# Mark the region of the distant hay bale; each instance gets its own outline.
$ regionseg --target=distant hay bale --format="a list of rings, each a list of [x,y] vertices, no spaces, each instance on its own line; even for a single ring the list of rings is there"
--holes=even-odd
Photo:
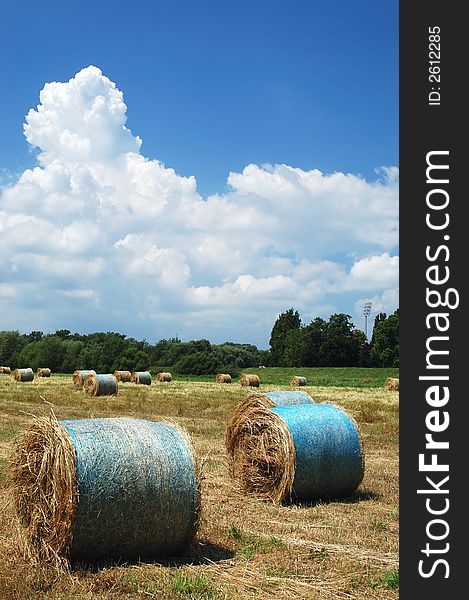
[[[95,374],[97,373],[93,370],[75,370],[72,376],[72,380],[75,387],[83,387],[84,382],[87,376],[91,374]]]
[[[170,372],[161,372],[157,373],[157,380],[160,382],[171,382],[172,380],[172,376]]]
[[[0,366],[0,374],[10,375],[11,373],[11,368],[6,366]]]
[[[292,386],[306,386],[307,384],[306,378],[302,376],[293,376],[290,383],[291,383]]]
[[[225,442],[230,461],[230,473],[240,484],[244,491],[278,503],[290,500],[307,500],[346,496],[354,492],[363,479],[364,469],[364,455],[360,435],[356,424],[350,416],[340,407],[327,403],[309,404],[270,407],[254,407],[239,416],[237,422],[232,423],[225,438]]]
[[[392,391],[399,391],[399,378],[394,378],[388,377],[385,382],[384,387],[385,390]]]
[[[50,377],[51,375],[51,369],[49,368],[38,368],[37,372],[37,376],[40,377]]]
[[[28,382],[33,381],[34,377],[34,373],[32,369],[30,368],[16,368],[13,373],[13,377],[15,381],[22,382]]]
[[[114,375],[116,378],[118,382],[130,382],[131,380],[132,375],[130,371],[126,370],[116,370],[115,372],[114,370]]]
[[[248,387],[259,387],[260,383],[260,379],[258,375],[254,374],[248,374],[246,375],[242,375],[240,378],[240,382],[241,386]]]
[[[60,567],[69,567],[69,561],[83,560],[89,562],[105,559],[136,560],[162,556],[171,557],[183,551],[193,539],[199,522],[200,506],[200,470],[190,437],[183,429],[173,424],[126,418],[108,418],[59,421],[51,417],[35,419],[15,445],[11,470],[14,503],[26,552],[34,562],[46,561]]]
[[[216,382],[219,383],[230,383],[232,382],[231,375],[229,374],[217,374],[216,377]]]
[[[85,393],[90,396],[117,395],[118,391],[117,380],[113,374],[94,374],[92,373],[86,376],[83,386]]]
[[[135,383],[136,384],[151,385],[152,380],[150,372],[146,371],[143,371],[139,372],[132,372],[131,377],[131,382]]]

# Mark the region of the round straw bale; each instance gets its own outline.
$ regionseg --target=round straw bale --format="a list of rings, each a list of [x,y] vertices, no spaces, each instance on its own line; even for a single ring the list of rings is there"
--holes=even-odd
[[[14,503],[27,553],[34,561],[48,561],[66,567],[71,559],[91,562],[105,558],[132,560],[162,556],[170,557],[182,552],[192,540],[199,522],[200,500],[200,479],[199,468],[190,438],[184,430],[173,424],[126,418],[108,418],[59,421],[52,417],[36,419],[17,442],[12,459],[12,474]]]
[[[86,394],[92,396],[117,395],[118,389],[116,377],[112,374],[94,374],[92,373],[86,376],[83,386],[83,388]]]
[[[82,387],[87,376],[87,375],[91,374],[95,374],[97,373],[93,370],[75,370],[72,376],[72,380],[75,387]]]
[[[306,378],[302,376],[293,376],[290,383],[291,383],[292,386],[306,386],[307,384]]]
[[[246,412],[231,431],[231,437],[225,439],[230,461],[230,474],[238,480],[245,491],[278,502],[294,499],[301,500],[344,496],[353,493],[361,482],[364,474],[364,456],[360,435],[355,422],[345,411],[336,405],[322,403],[279,406],[271,408],[255,407]]]
[[[260,383],[260,379],[258,375],[254,374],[248,374],[246,375],[242,375],[240,378],[240,382],[241,386],[249,387],[259,387]]]
[[[244,421],[246,413],[256,408],[268,409],[277,406],[287,406],[303,404],[314,404],[313,398],[305,392],[279,390],[281,391],[259,392],[254,392],[248,395],[238,403],[231,419],[228,423],[225,432],[225,444],[228,449],[232,449],[236,441],[235,433]]]
[[[399,391],[399,378],[394,378],[388,377],[385,382],[384,387],[385,390],[392,391]]]
[[[132,375],[130,371],[126,370],[118,370],[114,371],[114,377],[115,375],[117,381],[120,382],[129,382],[131,381],[131,377]]]
[[[169,372],[161,372],[157,373],[157,380],[160,382],[171,382],[172,380],[172,374]]]
[[[11,374],[11,368],[6,366],[0,366],[0,374]]]
[[[51,369],[49,368],[38,368],[37,372],[37,376],[40,377],[50,377],[51,375]]]
[[[34,377],[34,373],[32,369],[30,368],[16,368],[13,373],[13,377],[15,381],[22,382],[28,382],[33,381]]]
[[[216,382],[219,383],[230,383],[232,382],[231,375],[229,374],[217,374],[216,377]]]
[[[151,385],[152,380],[150,372],[146,371],[142,371],[140,372],[132,372],[131,377],[131,382],[138,384]]]

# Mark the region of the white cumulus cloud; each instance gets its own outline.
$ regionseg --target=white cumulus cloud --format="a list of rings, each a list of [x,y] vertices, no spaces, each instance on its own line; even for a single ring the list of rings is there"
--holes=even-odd
[[[363,297],[374,296],[377,304],[395,308],[398,273],[398,168],[383,167],[372,182],[354,174],[339,173],[325,174],[315,169],[305,170],[287,165],[247,165],[240,173],[230,172],[227,178],[228,192],[203,198],[198,194],[195,176],[181,176],[160,161],[141,155],[141,139],[126,128],[127,108],[121,91],[97,67],[89,66],[66,82],[46,83],[40,94],[40,104],[28,113],[23,129],[28,143],[37,150],[37,165],[3,187],[0,198],[0,271],[2,307],[0,328],[55,330],[64,326],[79,331],[114,329],[131,335],[156,339],[177,333],[184,338],[203,336],[218,342],[227,339],[253,342],[265,347],[275,315],[291,306],[312,317],[329,312],[349,312]]]

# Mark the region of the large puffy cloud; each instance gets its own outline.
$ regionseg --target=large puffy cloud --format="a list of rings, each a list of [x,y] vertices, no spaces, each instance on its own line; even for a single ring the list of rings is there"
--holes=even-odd
[[[38,164],[1,190],[0,207],[0,303],[0,328],[45,329],[67,327],[82,331],[93,329],[116,329],[132,335],[157,338],[177,333],[184,338],[203,336],[219,342],[228,339],[250,341],[265,346],[273,320],[279,312],[293,305],[308,318],[333,312],[351,312],[358,319],[363,298],[374,298],[378,305],[395,309],[398,274],[397,244],[398,172],[395,166],[381,169],[372,183],[356,175],[303,170],[286,165],[247,165],[241,173],[228,173],[229,192],[202,198],[197,192],[195,177],[183,177],[159,161],[146,158],[140,153],[141,139],[126,128],[126,108],[121,91],[93,65],[79,72],[66,83],[47,83],[40,94],[40,104],[27,115],[24,130],[28,143],[38,150]]]

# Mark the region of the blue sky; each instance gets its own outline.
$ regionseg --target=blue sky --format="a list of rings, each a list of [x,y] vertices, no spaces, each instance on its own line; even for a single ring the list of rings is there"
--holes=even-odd
[[[0,102],[0,172],[4,187],[0,199],[1,252],[7,255],[0,272],[0,329],[52,331],[63,326],[76,331],[113,330],[152,340],[177,334],[184,339],[204,336],[214,341],[249,341],[265,348],[276,314],[294,305],[305,320],[344,311],[362,328],[362,303],[372,298],[375,309],[389,312],[397,308],[398,2],[389,1],[237,1],[177,2],[3,2],[0,47],[2,94]],[[105,108],[93,131],[77,125],[98,95],[105,97]],[[54,142],[67,130],[76,143],[78,130],[92,149],[109,140],[104,154]],[[62,82],[61,91],[40,103],[39,92],[50,82]],[[69,276],[69,271],[91,267],[85,283]],[[122,94],[119,118],[113,113],[113,89]],[[30,120],[28,141],[22,131],[29,109],[37,111]],[[125,214],[131,214],[129,222],[108,227]],[[35,232],[25,246],[24,233],[29,227]],[[120,135],[123,124],[129,131],[126,139]],[[124,264],[132,265],[132,275],[126,275]],[[122,163],[128,151],[134,157]]]

